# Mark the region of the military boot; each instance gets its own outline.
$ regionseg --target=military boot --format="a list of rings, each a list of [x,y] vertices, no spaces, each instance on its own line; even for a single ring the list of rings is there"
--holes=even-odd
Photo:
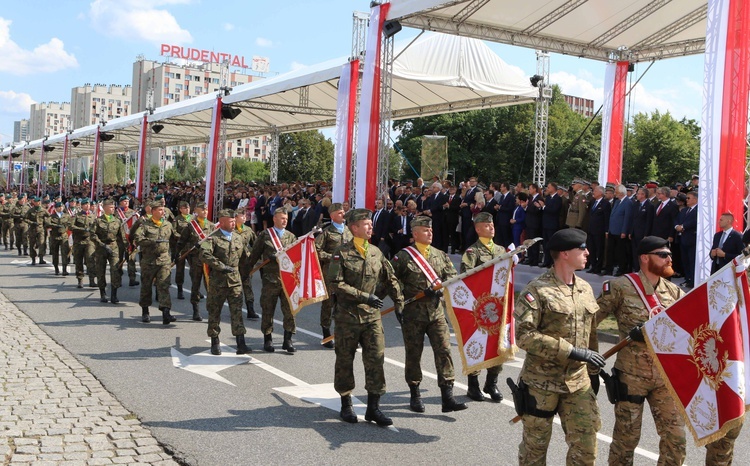
[[[269,352],[274,352],[275,350],[272,340],[272,334],[268,334],[264,335],[264,351]]]
[[[322,330],[324,339],[330,337],[331,335],[330,329],[326,327],[322,327]],[[331,348],[331,349],[335,347],[334,341],[332,340],[323,344],[323,346],[327,348]]]
[[[479,387],[478,375],[468,375],[468,387],[467,396],[472,400],[480,402],[486,400],[483,394]]]
[[[141,283],[134,278],[130,278],[129,283],[129,285],[130,287],[137,286]]]
[[[33,266],[36,265],[36,258],[34,257],[32,257],[31,265]]]
[[[142,322],[147,323],[148,323],[151,321],[150,317],[149,308],[145,306],[143,306],[142,309]]]
[[[161,307],[163,308],[159,308],[162,313],[163,321],[163,325],[168,325],[172,322],[176,321],[176,318],[171,315],[170,313],[170,309],[166,307]]]
[[[452,383],[440,387],[441,391],[442,403],[442,412],[448,412],[459,411],[467,409],[467,405],[464,403],[460,403],[455,400],[453,393],[453,384]]]
[[[488,373],[483,389],[484,392],[487,393],[494,402],[500,402],[503,400],[503,396],[500,392],[497,386],[498,374],[492,374]]]
[[[21,246],[18,246],[17,248],[18,252],[18,256],[22,256],[22,251]]]
[[[28,253],[28,249],[25,245],[23,248],[23,254],[26,256],[30,255]]]
[[[293,346],[292,339],[292,332],[290,332],[284,331],[284,336],[283,340],[282,349],[286,350],[289,353],[295,353],[297,349]]]
[[[247,311],[247,318],[250,319],[257,319],[260,317],[254,310],[254,306],[252,302],[248,302],[246,303]]]
[[[340,416],[342,420],[348,423],[357,423],[358,419],[352,407],[352,399],[350,395],[341,396],[341,405]]]
[[[67,265],[63,265],[62,270],[62,276],[68,276],[69,274],[67,269],[68,267]]]
[[[177,299],[183,300],[184,298],[183,290],[183,286],[181,285],[177,285]]]
[[[419,384],[415,384],[413,385],[409,385],[410,391],[410,409],[415,412],[421,413],[425,412],[425,407],[421,398],[419,388]]]
[[[203,320],[200,314],[199,310],[198,303],[194,303],[192,304],[193,312],[192,320],[196,321],[200,321],[199,322]]]
[[[94,279],[90,277],[88,286],[89,288],[93,288],[97,287],[97,285]]]
[[[56,277],[58,275],[60,275],[60,273],[58,265],[55,264],[54,267]]]
[[[392,420],[384,415],[379,408],[379,403],[380,395],[368,393],[367,408],[365,416],[365,420],[369,422],[374,421],[377,425],[382,426],[389,426],[393,424]]]
[[[43,256],[39,256],[39,264],[42,265],[46,265],[47,263],[48,262],[44,261]]]
[[[81,289],[82,287],[83,289],[83,280],[80,278],[78,278],[77,281],[78,281],[77,286],[77,288]]]
[[[104,288],[100,288],[100,302],[105,303],[109,302],[108,301],[108,299],[106,295],[106,291]]]
[[[236,343],[237,347],[236,350],[236,354],[247,354],[252,352],[252,351],[246,344],[245,340],[244,335],[237,335],[236,338]]]
[[[220,348],[220,344],[219,337],[217,336],[215,337],[211,337],[211,346],[210,351],[212,355],[221,355],[222,353]]]
[[[110,300],[112,304],[116,304],[120,302],[117,296],[117,291],[118,289],[112,285],[111,286],[111,298]]]

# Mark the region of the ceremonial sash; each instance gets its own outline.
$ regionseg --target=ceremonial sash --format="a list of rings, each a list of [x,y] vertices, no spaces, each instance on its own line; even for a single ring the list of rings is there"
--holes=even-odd
[[[51,202],[48,208],[48,212],[50,215],[54,214],[56,210],[54,204],[52,203]]]
[[[123,211],[119,208],[117,208],[116,211],[117,212],[120,219],[124,222],[126,219],[126,217]]]
[[[403,250],[407,252],[411,257],[426,277],[431,286],[442,283],[440,279],[434,270],[428,262],[415,247],[409,246],[403,249]]]
[[[197,221],[197,219],[192,219],[190,223],[194,231],[199,238],[201,240],[205,239],[206,235],[203,231],[203,230],[200,226]]]
[[[650,295],[646,294],[645,289],[640,277],[637,273],[629,273],[625,275],[634,287],[643,303],[649,311],[649,318],[651,318],[662,312],[665,308],[661,303],[656,293]]]
[[[283,249],[283,247],[280,239],[278,235],[273,227],[267,229],[270,238],[273,245],[277,252]]]

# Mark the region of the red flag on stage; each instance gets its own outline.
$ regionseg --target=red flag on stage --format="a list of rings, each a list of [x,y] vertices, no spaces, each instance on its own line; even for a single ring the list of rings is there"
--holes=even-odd
[[[328,298],[323,275],[316,250],[313,235],[307,234],[285,249],[277,253],[281,282],[293,313],[297,313],[306,305],[322,301]]]
[[[717,272],[701,285],[644,324],[644,333],[648,346],[661,373],[698,446],[712,442],[724,436],[726,432],[741,423],[745,412],[748,369],[745,364],[748,338],[748,306],[750,295],[744,259],[740,257]]]
[[[516,349],[515,344],[513,313],[513,257],[507,257],[478,267],[444,283],[448,312],[457,341],[465,375],[480,369],[491,367],[513,358]]]

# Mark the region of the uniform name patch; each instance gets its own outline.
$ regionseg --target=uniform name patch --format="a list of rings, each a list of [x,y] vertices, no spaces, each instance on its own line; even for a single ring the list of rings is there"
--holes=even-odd
[[[527,293],[524,297],[529,303],[534,303],[535,301],[535,299],[531,293]]]

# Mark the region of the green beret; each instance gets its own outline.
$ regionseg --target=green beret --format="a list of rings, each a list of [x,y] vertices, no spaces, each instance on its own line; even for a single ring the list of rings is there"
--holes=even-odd
[[[37,196],[35,196],[31,198],[31,201],[38,202],[42,201],[41,200],[41,198]]]
[[[349,211],[346,217],[346,221],[347,225],[355,223],[361,220],[368,220],[372,218],[372,212],[367,209],[354,209]]]
[[[90,200],[87,198],[83,198],[79,200],[81,205],[90,204]]]
[[[22,199],[27,198],[27,194],[25,193],[23,193],[19,195],[19,199]]]
[[[126,201],[130,201],[130,198],[126,195],[124,195],[119,198],[119,202]]]
[[[418,215],[412,220],[410,224],[412,229],[416,227],[425,227],[432,228],[432,219],[428,216],[422,215]]]
[[[42,199],[41,201],[43,205],[48,205],[51,201],[48,199]]]
[[[62,207],[63,205],[63,203],[61,202],[55,202],[55,208]]]
[[[234,212],[230,209],[223,209],[218,212],[218,218],[227,217],[231,218],[234,217]]]
[[[103,206],[114,205],[115,203],[114,199],[109,198],[105,200],[102,203]]]
[[[493,223],[493,217],[491,213],[487,212],[481,212],[476,215],[476,216],[474,220],[474,223]]]
[[[578,248],[586,248],[586,244],[587,234],[581,230],[573,228],[568,228],[557,231],[550,239],[548,243],[547,248],[552,251],[566,251]]]
[[[647,236],[642,239],[638,246],[637,251],[638,255],[646,254],[655,250],[663,248],[668,246],[668,240],[657,236]]]
[[[195,208],[206,209],[206,203],[202,201],[196,203]]]
[[[332,213],[341,210],[343,210],[343,204],[341,203],[332,203],[328,210],[329,210],[329,213]]]
[[[154,200],[156,201],[160,201],[164,199],[164,195],[163,194],[159,194],[155,196]]]
[[[0,198],[5,198],[5,194],[4,193],[0,193]]]

